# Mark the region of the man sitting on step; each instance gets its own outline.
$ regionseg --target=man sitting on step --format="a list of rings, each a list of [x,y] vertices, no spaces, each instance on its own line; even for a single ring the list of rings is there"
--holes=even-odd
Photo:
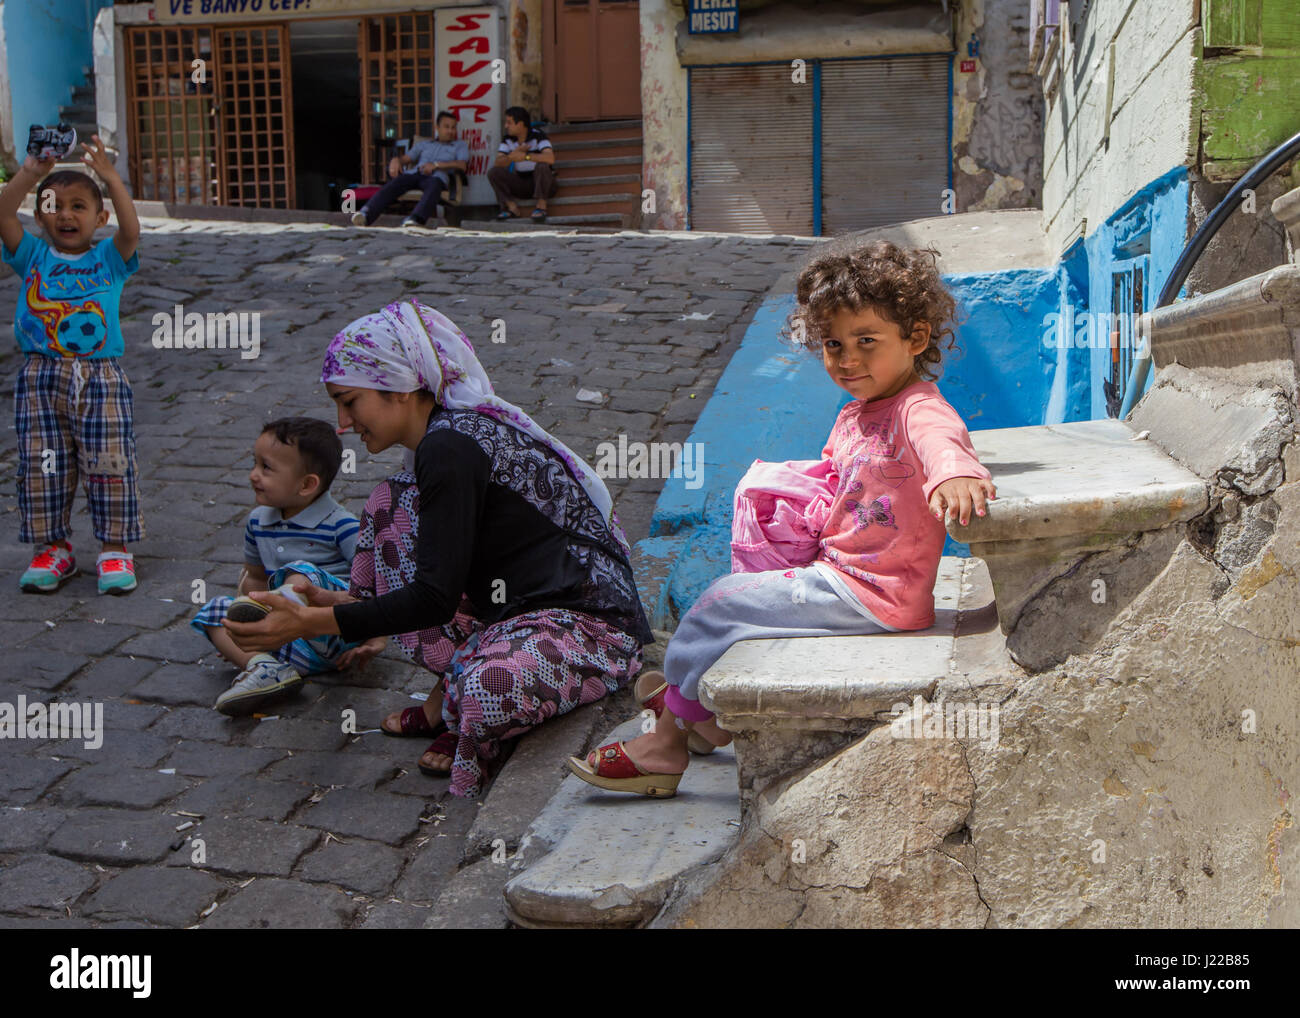
[[[456,138],[458,118],[450,112],[440,111],[436,118],[436,139],[413,145],[407,152],[392,159],[389,165],[390,180],[351,218],[354,226],[370,226],[392,202],[411,189],[420,189],[424,194],[411,214],[403,220],[402,226],[424,225],[440,201],[446,206],[453,187],[452,183],[454,171],[466,172],[469,156],[467,142]],[[416,167],[404,172],[403,167]]]
[[[555,155],[550,141],[540,129],[531,127],[528,111],[521,106],[507,108],[504,117],[504,135],[494,166],[487,174],[501,208],[497,220],[506,220],[520,217],[520,211],[515,199],[532,197],[537,202],[530,218],[537,222],[544,222],[547,214],[547,199],[553,195],[557,187],[554,171]]]

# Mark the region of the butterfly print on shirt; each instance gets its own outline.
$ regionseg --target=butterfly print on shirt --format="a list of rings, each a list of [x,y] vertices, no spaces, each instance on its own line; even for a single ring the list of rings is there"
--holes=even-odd
[[[858,531],[874,524],[898,529],[892,509],[892,504],[889,497],[883,495],[876,498],[865,509],[859,501],[851,500],[847,502],[846,506],[854,515]]]

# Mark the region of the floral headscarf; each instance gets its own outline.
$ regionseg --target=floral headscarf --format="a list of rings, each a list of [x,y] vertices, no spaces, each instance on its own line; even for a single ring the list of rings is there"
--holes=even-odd
[[[466,335],[454,323],[434,309],[412,300],[391,303],[381,311],[355,320],[333,338],[324,357],[321,382],[393,392],[427,391],[434,394],[437,404],[448,409],[472,409],[514,427],[552,449],[588,495],[625,553],[630,549],[616,516],[608,489],[589,465],[515,406],[497,396]],[[405,455],[406,469],[413,469],[415,455],[408,449]]]

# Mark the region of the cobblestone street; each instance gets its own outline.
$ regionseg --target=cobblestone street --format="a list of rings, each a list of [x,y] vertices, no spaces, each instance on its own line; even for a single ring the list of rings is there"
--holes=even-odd
[[[590,461],[603,441],[684,442],[765,291],[808,252],[805,242],[734,236],[428,232],[145,220],[140,272],[127,283],[122,306],[148,537],[133,549],[141,586],[126,598],[96,596],[94,539],[80,491],[72,539],[82,573],[53,596],[22,595],[17,581],[33,550],[18,543],[12,382],[21,360],[10,333],[19,282],[8,272],[0,292],[3,386],[0,630],[7,665],[0,677],[0,702],[103,702],[105,730],[99,749],[74,741],[0,740],[0,925],[413,926],[469,919],[455,895],[439,897],[456,871],[488,866],[497,831],[479,816],[495,808],[506,847],[546,800],[510,792],[511,766],[480,803],[451,798],[446,779],[425,778],[414,766],[425,743],[384,738],[375,730],[383,714],[411,704],[432,682],[392,649],[363,670],[315,677],[271,719],[227,719],[210,708],[235,673],[189,625],[199,580],[207,597],[233,592],[242,557],[242,528],[253,501],[246,477],[261,421],[301,414],[336,420],[318,373],[326,342],[347,322],[403,296],[418,297],[455,321],[469,336],[497,390]],[[155,350],[152,317],[179,304],[187,312],[260,312],[261,356],[244,360],[238,350]],[[356,453],[356,472],[340,474],[331,493],[358,515],[373,484],[400,465],[400,449],[371,458],[350,433],[343,445]],[[609,481],[630,541],[646,537],[661,479]],[[602,394],[600,404],[576,400],[582,387]],[[343,730],[347,709],[355,710],[357,735]]]

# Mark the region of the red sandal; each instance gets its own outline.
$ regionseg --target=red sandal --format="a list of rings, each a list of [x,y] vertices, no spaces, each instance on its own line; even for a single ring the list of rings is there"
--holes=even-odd
[[[440,734],[446,730],[445,723],[440,720],[437,725],[429,725],[423,706],[413,706],[403,710],[399,717],[399,723],[400,731],[392,731],[385,727],[382,720],[379,727],[382,733],[389,736],[396,737],[435,736]]]
[[[642,672],[634,685],[634,693],[643,708],[652,710],[656,719],[660,718],[666,705],[664,694],[668,686],[663,673],[659,671]],[[702,735],[692,730],[688,730],[688,748],[691,753],[698,755],[707,755],[714,752],[717,747]]]
[[[436,755],[450,757],[454,759],[459,738],[457,734],[446,729],[444,724],[441,732],[427,748],[422,756],[431,753]],[[451,768],[441,769],[427,766],[422,762],[418,762],[417,766],[422,773],[431,776],[445,776],[451,773]]]
[[[607,790],[622,791],[663,798],[673,797],[683,774],[652,773],[642,770],[627,754],[622,741],[603,746],[589,754],[588,758],[595,757],[595,763],[573,757],[568,758],[569,769],[575,776],[588,783]]]

